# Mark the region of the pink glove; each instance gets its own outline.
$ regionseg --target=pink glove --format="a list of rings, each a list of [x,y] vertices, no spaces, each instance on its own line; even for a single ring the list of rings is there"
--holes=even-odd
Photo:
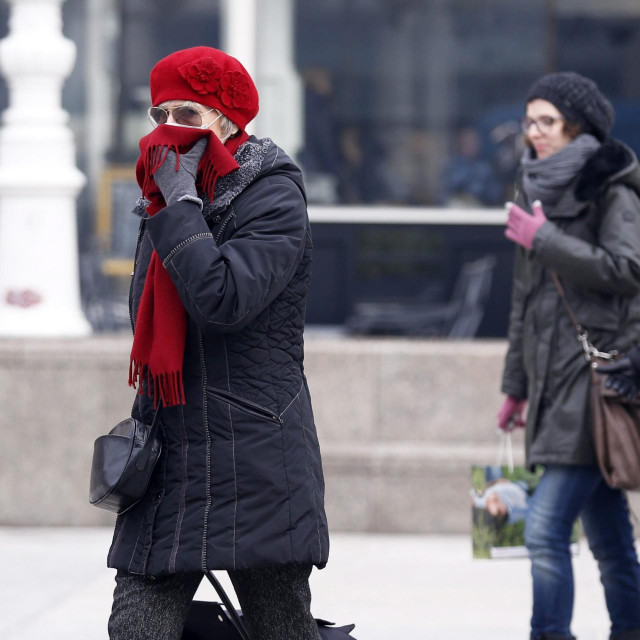
[[[506,237],[527,249],[531,250],[533,246],[533,240],[540,227],[548,220],[543,211],[541,202],[538,200],[533,203],[532,215],[513,203],[509,202],[506,203],[508,213],[507,230],[504,232]]]
[[[527,399],[519,399],[512,396],[507,396],[498,414],[498,427],[504,431],[509,431],[516,427],[525,427],[525,422],[522,416],[522,413],[527,403]]]

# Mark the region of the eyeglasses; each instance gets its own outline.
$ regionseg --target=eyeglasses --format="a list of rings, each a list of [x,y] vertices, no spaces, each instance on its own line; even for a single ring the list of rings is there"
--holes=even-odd
[[[530,127],[534,124],[540,133],[544,135],[549,133],[556,122],[564,120],[564,118],[560,117],[547,116],[543,115],[536,119],[527,117],[523,118],[521,122],[521,126],[523,133],[528,134]]]
[[[202,116],[216,109],[210,109],[202,114],[192,106],[184,105],[167,108],[151,106],[148,110],[148,116],[154,128],[160,125],[167,124],[170,114],[177,125],[195,128],[207,128],[211,123],[207,125],[203,125]]]

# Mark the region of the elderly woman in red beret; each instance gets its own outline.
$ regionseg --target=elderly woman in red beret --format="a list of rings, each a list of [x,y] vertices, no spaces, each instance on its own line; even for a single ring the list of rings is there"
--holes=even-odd
[[[309,576],[314,565],[321,568],[327,563],[329,548],[321,457],[303,365],[303,331],[312,246],[301,170],[269,139],[250,137],[244,129],[258,112],[258,95],[251,77],[237,60],[214,48],[197,47],[176,52],[157,62],[150,74],[152,132],[141,140],[137,176],[143,194],[134,212],[141,218],[130,297],[133,339],[129,383],[138,388],[132,416],[149,425],[159,410],[163,448],[144,499],[118,517],[107,565],[118,570],[108,634],[112,640],[179,640],[192,598],[205,572],[215,568],[229,571],[252,640],[318,640],[317,626],[310,613]]]

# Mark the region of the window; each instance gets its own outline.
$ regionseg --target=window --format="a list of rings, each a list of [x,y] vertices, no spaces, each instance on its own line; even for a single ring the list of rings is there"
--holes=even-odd
[[[305,89],[305,140],[300,155],[312,201],[320,203],[358,203],[433,206],[499,206],[511,196],[513,180],[521,152],[518,124],[528,86],[539,76],[550,70],[575,70],[594,79],[617,108],[615,134],[640,153],[640,84],[637,80],[637,61],[640,57],[640,4],[629,0],[607,2],[568,0],[430,0],[353,0],[349,2],[297,0],[295,59]]]

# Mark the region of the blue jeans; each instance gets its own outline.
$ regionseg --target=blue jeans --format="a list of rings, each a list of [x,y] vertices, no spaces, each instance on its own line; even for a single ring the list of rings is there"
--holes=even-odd
[[[570,631],[574,594],[574,586],[570,550],[570,536],[574,522],[580,516],[590,548],[598,564],[611,624],[611,637],[640,637],[640,567],[636,554],[626,495],[620,490],[611,489],[605,482],[597,466],[550,466],[546,469],[531,501],[525,529],[525,538],[532,562],[533,594],[533,612],[531,622],[531,639],[546,638],[573,638]]]

